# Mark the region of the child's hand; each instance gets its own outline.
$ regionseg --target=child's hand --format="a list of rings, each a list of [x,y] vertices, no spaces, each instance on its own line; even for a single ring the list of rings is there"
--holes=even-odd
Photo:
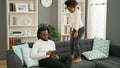
[[[72,27],[70,27],[70,34],[72,34]]]
[[[77,30],[74,34],[74,38],[78,38],[78,32]]]

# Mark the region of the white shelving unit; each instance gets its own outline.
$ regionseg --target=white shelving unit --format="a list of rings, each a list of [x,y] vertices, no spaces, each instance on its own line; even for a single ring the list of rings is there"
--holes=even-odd
[[[68,21],[67,22],[68,18],[67,20],[67,15],[69,15],[69,13],[65,6],[64,2],[67,0],[58,0],[58,30],[61,34],[61,41],[66,41],[70,39],[70,25]],[[85,23],[85,0],[77,0],[78,2],[77,8],[82,12],[82,19],[84,25]]]
[[[34,42],[37,38],[36,34],[37,36],[38,23],[38,0],[7,0],[6,5],[7,3],[7,13],[6,11],[7,15],[7,35],[8,33],[7,37],[8,43],[7,41],[8,46],[8,50],[12,48],[12,45],[16,44],[14,43],[23,42]]]

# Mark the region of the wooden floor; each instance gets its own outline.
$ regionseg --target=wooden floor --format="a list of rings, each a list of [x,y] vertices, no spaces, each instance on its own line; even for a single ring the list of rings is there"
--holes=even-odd
[[[5,60],[1,61],[0,59],[0,68],[7,68],[6,61]]]

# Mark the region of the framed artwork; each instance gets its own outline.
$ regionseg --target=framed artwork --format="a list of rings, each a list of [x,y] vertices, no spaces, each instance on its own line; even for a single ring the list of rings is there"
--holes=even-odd
[[[16,12],[28,12],[28,4],[24,3],[16,3]]]

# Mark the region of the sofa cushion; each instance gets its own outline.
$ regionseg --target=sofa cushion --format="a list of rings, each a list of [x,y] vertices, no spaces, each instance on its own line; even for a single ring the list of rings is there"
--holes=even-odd
[[[28,43],[23,43],[25,44],[21,44],[13,46],[12,47],[12,48],[14,52],[20,59],[22,63],[23,66],[24,63],[23,55],[22,50],[23,47],[29,48],[27,47],[29,46]]]
[[[82,53],[88,60],[100,59],[107,58],[109,56],[109,52],[110,42],[109,40],[104,40],[101,38],[94,37],[93,43],[93,47],[91,51],[87,51]]]
[[[35,42],[30,42],[28,43],[30,48],[32,48],[34,43]]]
[[[79,44],[81,48],[82,53],[83,52],[92,50],[93,44],[93,39],[83,39],[81,40],[80,40]]]
[[[105,40],[101,38],[94,37],[93,45],[93,49],[92,50],[94,50],[95,49],[96,51],[96,49],[100,51],[102,52],[107,56],[109,56],[109,52],[110,44],[110,40]]]
[[[59,42],[55,42],[56,46],[56,49],[60,58],[64,58],[69,57],[70,53],[70,45],[69,47],[70,44],[69,43],[71,42],[67,41],[57,41]]]
[[[66,61],[65,66],[66,64],[66,68],[95,68],[95,63],[94,63],[90,61],[83,60],[80,62],[76,62],[78,63],[74,62]]]
[[[96,60],[92,61],[96,64],[96,68],[120,68],[120,58],[111,56],[105,59],[100,60]]]
[[[32,68],[47,68],[45,67],[33,66],[34,67],[29,67]],[[27,67],[21,67],[24,68],[29,68]]]
[[[88,51],[81,53],[89,60],[100,59],[107,58],[107,56],[102,52],[98,50],[91,50],[93,51]]]
[[[110,52],[109,52],[111,56],[113,56],[120,57],[120,45],[111,44],[110,47]]]
[[[39,64],[38,59],[34,59],[30,57],[31,52],[31,48],[22,48],[24,61],[25,61],[26,66],[29,67],[35,66],[39,66]]]

